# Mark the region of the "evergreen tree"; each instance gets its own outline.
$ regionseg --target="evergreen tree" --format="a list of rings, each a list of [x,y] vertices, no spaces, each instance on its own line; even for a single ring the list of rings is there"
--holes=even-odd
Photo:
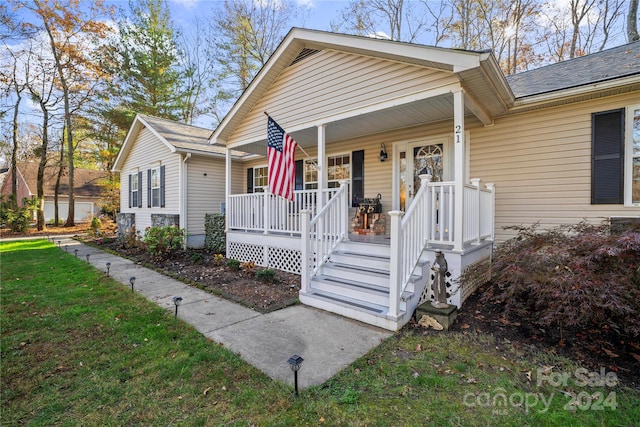
[[[181,117],[183,95],[180,90],[182,76],[180,71],[176,36],[167,4],[164,0],[144,0],[130,4],[130,20],[123,19],[119,26],[119,35],[112,43],[111,54],[108,58],[108,64],[114,75],[109,102],[113,109],[109,115],[122,117],[111,117],[117,125],[128,127],[136,113],[140,113],[177,120]]]

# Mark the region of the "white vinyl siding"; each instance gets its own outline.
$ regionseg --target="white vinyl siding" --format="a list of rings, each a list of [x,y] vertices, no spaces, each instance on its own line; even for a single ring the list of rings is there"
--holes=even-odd
[[[187,226],[189,234],[199,235],[205,232],[204,226],[205,214],[220,214],[221,203],[225,202],[225,159],[200,156],[192,156],[187,163]],[[232,160],[232,191],[242,191],[242,165],[238,162]]]
[[[226,143],[231,145],[239,141],[259,140],[264,138],[265,128],[264,111],[269,111],[280,124],[286,123],[288,130],[300,124],[317,122],[319,118],[328,117],[351,112],[355,115],[358,109],[365,107],[459,82],[452,73],[431,70],[423,67],[326,49],[284,70],[278,78],[255,105],[252,110],[228,139]]]
[[[471,177],[481,178],[484,183],[496,183],[496,236],[499,241],[514,235],[512,230],[503,230],[504,226],[530,225],[539,221],[542,227],[550,227],[568,223],[577,223],[584,219],[596,223],[612,216],[640,215],[640,208],[620,205],[591,205],[591,113],[612,110],[625,107],[638,99],[639,93],[629,94],[526,113],[495,120],[495,126],[471,129]]]
[[[121,213],[135,213],[136,229],[144,233],[146,228],[151,226],[151,213],[158,213],[179,215],[180,211],[179,193],[180,179],[179,175],[180,161],[180,155],[170,152],[169,148],[161,141],[157,139],[150,130],[143,128],[134,143],[121,169]],[[147,182],[148,178],[147,171],[159,167],[159,165],[165,166],[165,208],[148,208]],[[138,183],[140,197],[142,197],[142,208],[128,208],[129,186],[128,175],[142,171],[142,182]]]

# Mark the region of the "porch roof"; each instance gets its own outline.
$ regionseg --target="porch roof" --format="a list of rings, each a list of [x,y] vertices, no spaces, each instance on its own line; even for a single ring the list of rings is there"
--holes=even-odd
[[[492,53],[485,51],[479,52],[435,47],[312,30],[293,28],[214,132],[210,140],[211,144],[225,144],[236,129],[252,110],[262,96],[286,68],[316,51],[328,49],[419,66],[427,69],[447,72],[456,76],[466,95],[466,114],[475,116],[488,125],[495,117],[506,113],[514,98]],[[372,105],[370,109],[354,111],[329,117],[318,117],[314,123],[302,123],[294,125],[281,123],[302,147],[316,145],[316,124],[326,124],[326,142],[348,139],[352,137],[449,119],[453,119],[453,98],[450,91],[435,93],[426,98],[420,96],[403,98],[394,103],[383,105]],[[229,146],[236,147],[242,146],[242,150],[258,154],[265,154],[266,132],[262,137]]]

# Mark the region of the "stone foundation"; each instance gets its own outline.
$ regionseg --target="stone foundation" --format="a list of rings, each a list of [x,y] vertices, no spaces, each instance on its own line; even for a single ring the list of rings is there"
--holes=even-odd
[[[135,228],[135,213],[118,213],[116,218],[117,226],[117,234],[118,238],[121,238],[128,234],[132,228]]]
[[[151,225],[158,227],[165,227],[172,226],[179,227],[179,214],[151,214]]]

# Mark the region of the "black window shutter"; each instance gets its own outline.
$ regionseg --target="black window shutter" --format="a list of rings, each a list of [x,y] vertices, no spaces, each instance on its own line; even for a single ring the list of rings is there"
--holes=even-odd
[[[249,167],[247,170],[247,194],[252,193],[253,193],[253,168]]]
[[[151,206],[152,199],[151,186],[151,172],[150,168],[147,172],[147,191],[148,195],[147,199],[148,203],[148,208],[152,207]]]
[[[357,207],[360,202],[364,197],[364,150],[357,151],[352,151],[352,207]]]
[[[163,164],[160,168],[160,203],[161,207],[165,207],[165,167]]]
[[[129,193],[129,208],[133,207],[132,206],[132,195],[133,197],[132,188],[132,174],[129,174],[128,178],[129,182],[129,187],[128,185]]]
[[[304,164],[303,160],[298,160],[296,161],[295,162],[295,184],[294,189],[297,190],[303,190],[304,188]]]
[[[592,173],[591,200],[592,204],[622,204],[624,196],[624,109],[597,113],[592,114]]]
[[[141,208],[142,206],[142,194],[141,190],[142,186],[142,171],[139,171],[138,174],[138,207]]]

